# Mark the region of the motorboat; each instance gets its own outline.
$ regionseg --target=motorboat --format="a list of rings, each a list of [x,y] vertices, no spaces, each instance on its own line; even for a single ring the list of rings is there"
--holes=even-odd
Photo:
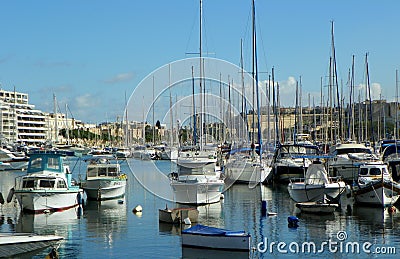
[[[106,158],[99,158],[93,159],[89,159],[86,172],[86,181],[82,185],[83,189],[90,200],[104,200],[118,198],[122,197],[125,195],[127,179],[127,175],[121,172],[120,163],[112,162]]]
[[[251,243],[251,235],[243,231],[235,231],[227,230],[220,228],[212,227],[198,224],[182,231],[181,233],[182,239],[182,246],[187,247],[192,247],[218,249],[228,250],[243,251],[250,251]]]
[[[328,161],[328,167],[333,176],[341,176],[345,182],[352,183],[356,180],[358,175],[359,165],[379,160],[377,155],[372,152],[370,148],[365,145],[361,143],[342,143],[336,145],[332,147],[329,153],[330,157]]]
[[[320,160],[315,160],[308,168],[305,174],[305,178],[292,178],[289,183],[287,188],[290,196],[294,201],[299,202],[308,202],[317,201],[323,199],[325,195],[330,199],[335,200],[339,200],[340,196],[346,189],[346,183],[342,181],[340,177],[329,177],[324,165]]]
[[[224,186],[225,186],[224,181],[219,177],[221,176],[220,171],[216,171],[216,165],[217,159],[215,150],[196,150],[182,153],[181,153],[177,160],[178,173],[174,173],[170,174],[171,186],[173,190],[176,202],[186,204],[196,204],[194,205],[215,203],[220,201]]]
[[[118,159],[126,159],[132,157],[132,154],[130,149],[128,148],[122,147],[120,147],[116,149],[115,153],[115,157]]]
[[[73,184],[72,178],[72,174],[68,165],[64,163],[65,152],[55,151],[44,151],[31,154],[27,170],[27,175],[17,177],[15,180],[15,188],[14,193],[18,201],[23,212],[34,213],[39,213],[59,211],[78,206],[82,201],[83,190],[77,185]]]
[[[26,169],[28,165],[29,157],[28,157],[24,155],[17,155],[9,150],[4,148],[0,148],[0,170],[8,171],[9,170],[24,170]]]
[[[273,176],[275,181],[283,183],[288,183],[291,178],[299,178],[303,177],[305,172],[313,160],[306,156],[315,155],[319,155],[319,148],[315,145],[303,143],[286,143],[278,146],[275,152],[272,163]]]
[[[393,180],[389,172],[386,164],[379,162],[373,163],[363,164],[359,166],[359,170],[358,177],[356,184],[352,188],[356,203],[361,204],[371,205],[384,207],[392,205],[398,201],[400,193],[400,184],[394,181]]]

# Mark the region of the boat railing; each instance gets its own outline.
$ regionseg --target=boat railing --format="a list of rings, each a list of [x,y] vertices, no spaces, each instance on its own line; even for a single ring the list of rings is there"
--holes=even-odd
[[[289,179],[290,183],[299,183],[310,182],[314,184],[324,184],[324,181],[319,177],[310,177],[306,178],[302,177],[294,177],[296,178],[291,178]],[[329,184],[330,183],[336,183],[342,181],[342,177],[340,176],[337,176],[333,177],[328,177]]]

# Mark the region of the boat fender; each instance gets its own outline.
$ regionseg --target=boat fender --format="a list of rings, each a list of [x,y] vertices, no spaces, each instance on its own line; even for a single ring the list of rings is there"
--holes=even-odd
[[[10,203],[12,200],[15,190],[14,188],[11,188],[7,197],[7,203]]]
[[[224,194],[221,194],[220,196],[220,200],[223,200],[224,198]]]
[[[297,228],[298,226],[299,219],[295,216],[289,216],[288,219],[288,227],[291,228]]]
[[[188,217],[184,219],[184,224],[187,225],[191,225],[191,222],[189,218]]]
[[[392,214],[396,212],[396,208],[393,206],[389,206],[388,209],[389,214]]]
[[[138,205],[134,208],[133,208],[132,212],[136,214],[137,213],[142,212],[142,210],[143,210],[141,205]]]
[[[82,203],[82,196],[80,192],[78,192],[77,197],[77,202],[80,206]]]
[[[3,204],[4,204],[4,200],[5,201],[1,192],[0,193],[0,203]]]
[[[58,249],[53,247],[49,254],[47,255],[46,255],[45,259],[57,259],[59,258],[59,254],[57,250]]]

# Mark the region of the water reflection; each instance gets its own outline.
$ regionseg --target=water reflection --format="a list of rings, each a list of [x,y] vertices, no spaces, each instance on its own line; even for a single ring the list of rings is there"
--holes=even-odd
[[[100,238],[106,244],[110,247],[113,247],[113,244],[116,239],[121,239],[122,233],[126,233],[127,217],[127,210],[126,205],[125,198],[121,199],[115,199],[103,201],[88,201],[85,208],[83,216],[86,220],[87,234],[90,237]]]
[[[55,234],[65,236],[69,236],[69,232],[74,224],[78,224],[81,216],[82,216],[82,207],[77,207],[58,212],[50,213],[38,214],[34,214],[20,213],[19,220],[17,225],[16,232],[32,232],[40,234]]]
[[[198,258],[206,259],[204,258],[211,259],[218,259],[222,258],[237,259],[249,258],[249,252],[237,251],[226,251],[222,250],[193,248],[187,247],[182,247],[182,258],[189,259],[195,259],[193,258],[200,259]]]

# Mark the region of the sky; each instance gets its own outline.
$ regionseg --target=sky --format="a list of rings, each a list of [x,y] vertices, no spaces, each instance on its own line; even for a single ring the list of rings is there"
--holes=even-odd
[[[29,93],[29,102],[44,112],[53,112],[53,93],[56,97],[60,111],[65,113],[65,103],[70,111],[68,115],[88,123],[122,120],[125,106],[137,86],[152,72],[169,63],[194,56],[199,49],[199,0],[158,0],[136,1],[126,0],[44,1],[1,1],[0,6],[0,81],[1,89]],[[384,99],[394,102],[396,95],[396,70],[400,68],[399,36],[398,32],[400,1],[344,0],[256,0],[256,22],[259,75],[260,80],[266,80],[274,67],[276,81],[280,84],[280,97],[282,106],[295,106],[295,83],[301,79],[304,106],[308,103],[308,95],[315,98],[315,103],[319,105],[321,84],[326,88],[329,71],[329,59],[332,53],[331,36],[331,22],[334,22],[335,48],[339,83],[345,94],[344,99],[348,101],[348,74],[355,55],[355,86],[360,95],[365,84],[365,57],[367,53],[370,83],[373,99]],[[203,0],[203,55],[223,60],[240,66],[240,42],[243,38],[244,69],[251,71],[251,0]],[[138,103],[137,112],[141,109]]]

